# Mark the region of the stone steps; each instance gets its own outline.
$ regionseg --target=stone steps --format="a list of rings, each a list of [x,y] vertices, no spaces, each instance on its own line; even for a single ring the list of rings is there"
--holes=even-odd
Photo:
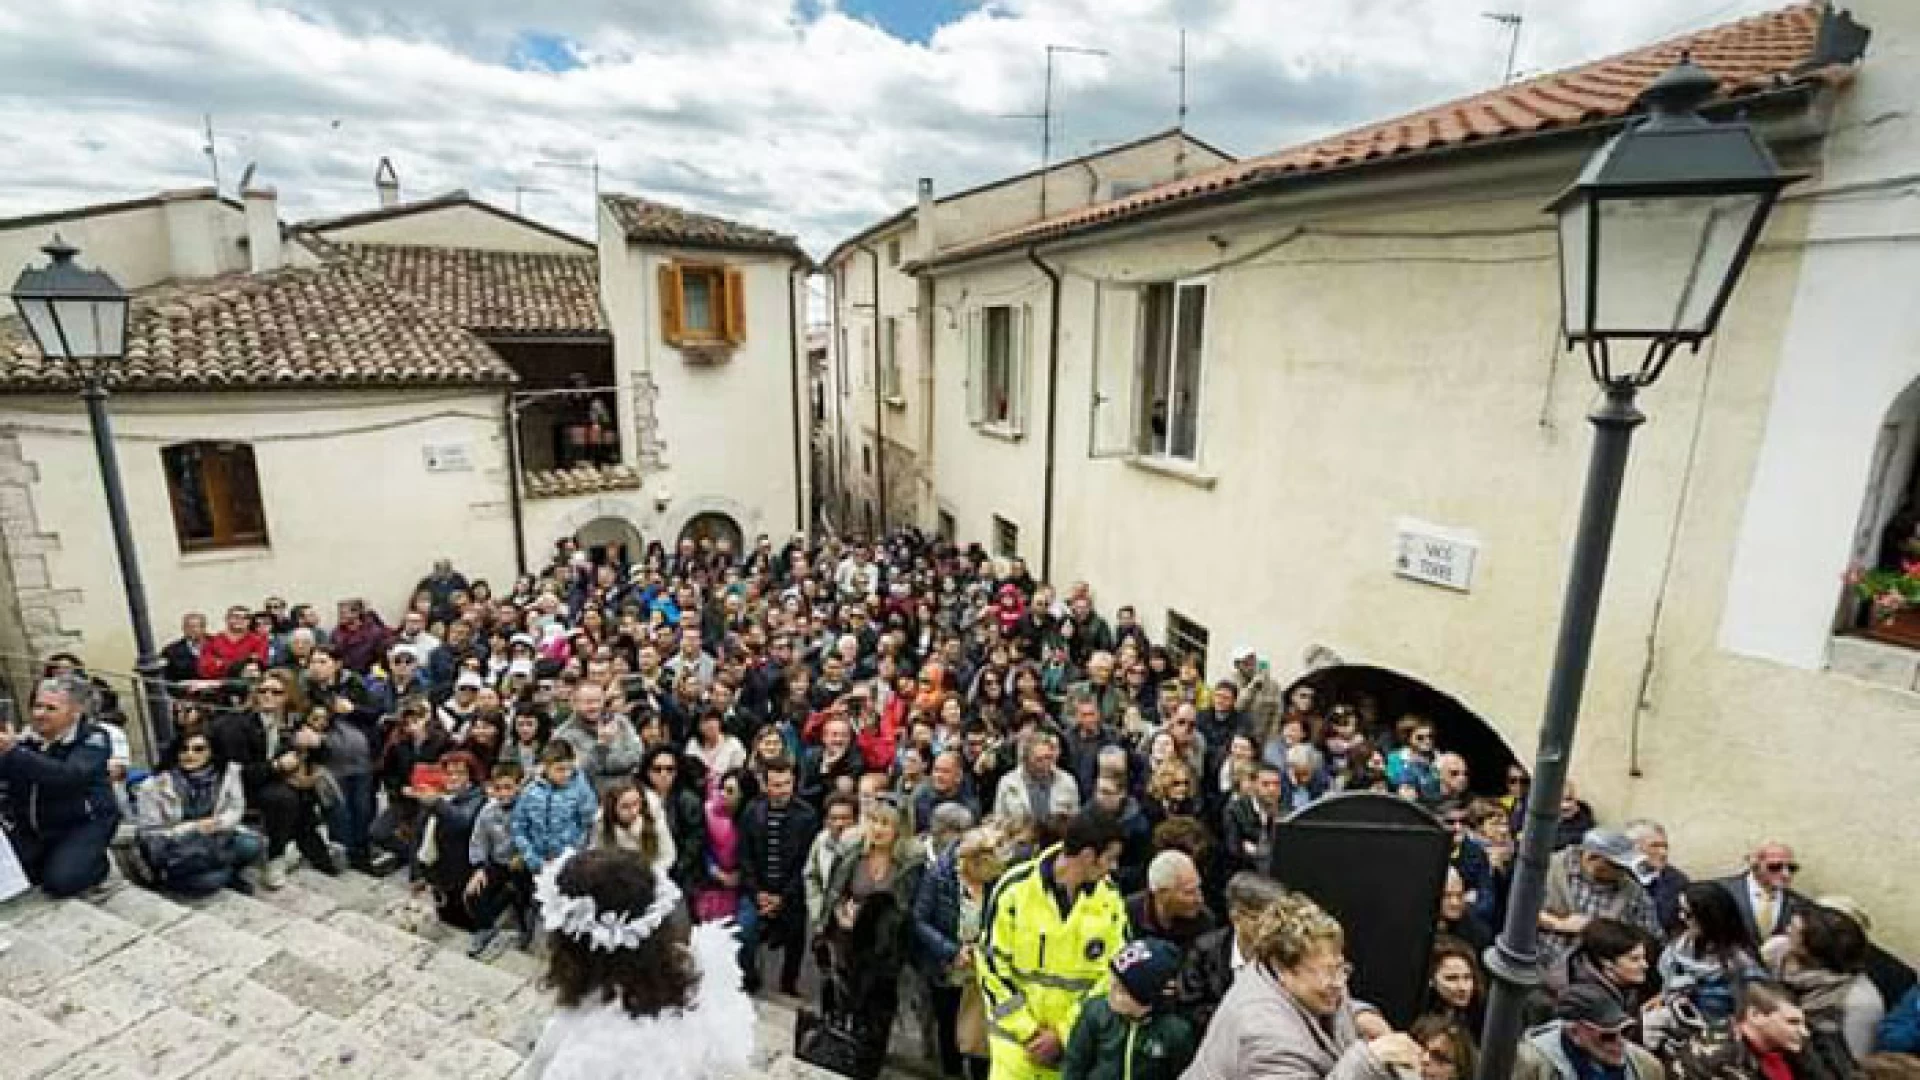
[[[0,954],[0,1076],[22,1080],[170,1080],[181,1077],[245,1080],[453,1077],[504,1080],[515,1074],[553,1006],[536,982],[542,960],[512,948],[487,964],[466,957],[466,935],[420,915],[403,881],[346,872],[332,878],[304,869],[291,873],[286,889],[179,901],[128,885],[117,876],[87,899],[53,903],[34,891],[0,906],[0,932],[13,946]],[[829,1075],[791,1059],[794,1002],[775,998],[761,1001],[756,1072],[741,1080],[829,1080]]]

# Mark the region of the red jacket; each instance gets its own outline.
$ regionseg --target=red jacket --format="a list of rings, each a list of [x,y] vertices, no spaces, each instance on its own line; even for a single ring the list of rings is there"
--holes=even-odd
[[[270,641],[264,632],[250,632],[237,638],[230,637],[226,631],[209,636],[204,642],[198,661],[198,673],[202,679],[218,680],[225,679],[234,664],[249,657],[256,658],[263,666],[269,662]]]

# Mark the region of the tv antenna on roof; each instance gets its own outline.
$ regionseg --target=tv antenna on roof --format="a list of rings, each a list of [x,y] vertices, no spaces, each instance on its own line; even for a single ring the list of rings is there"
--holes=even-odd
[[[1175,156],[1176,177],[1184,177],[1186,170],[1186,145],[1184,136],[1189,111],[1187,89],[1188,68],[1186,42],[1187,38],[1186,30],[1182,26],[1179,31],[1178,61],[1173,70],[1178,74],[1178,97],[1176,131],[1180,137]]]
[[[1525,18],[1521,12],[1482,12],[1483,17],[1500,25],[1506,29],[1509,35],[1509,44],[1502,79],[1502,86],[1511,83],[1516,75],[1515,63],[1517,56],[1517,50]]]

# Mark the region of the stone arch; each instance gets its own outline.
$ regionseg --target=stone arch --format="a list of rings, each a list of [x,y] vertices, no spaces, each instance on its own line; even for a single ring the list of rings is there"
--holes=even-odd
[[[671,550],[696,521],[722,519],[732,525],[737,542],[736,553],[743,549],[737,544],[750,544],[763,529],[761,520],[749,507],[733,499],[722,496],[697,496],[683,499],[676,499],[666,515],[660,535],[662,542]]]
[[[1494,726],[1458,698],[1414,676],[1380,666],[1340,662],[1310,670],[1287,687],[1288,700],[1296,688],[1306,686],[1314,688],[1321,711],[1337,702],[1359,707],[1365,724],[1367,715],[1366,700],[1371,699],[1377,719],[1370,721],[1388,731],[1404,715],[1417,714],[1434,722],[1438,748],[1460,753],[1467,761],[1474,793],[1492,796],[1503,794],[1508,767],[1525,763]]]
[[[629,557],[638,561],[644,550],[645,532],[643,526],[649,515],[641,504],[626,498],[600,496],[583,502],[560,519],[556,535],[538,542],[546,543],[564,536],[576,538],[584,548],[599,547],[604,548],[611,544],[629,544]]]
[[[745,538],[739,525],[731,516],[719,511],[708,511],[691,517],[682,528],[675,542],[691,539],[697,542],[710,541],[723,544],[737,559],[745,543]]]

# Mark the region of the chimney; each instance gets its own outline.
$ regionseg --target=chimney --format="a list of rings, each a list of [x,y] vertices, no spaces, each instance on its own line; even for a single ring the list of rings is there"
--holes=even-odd
[[[277,192],[271,187],[248,187],[241,192],[244,207],[250,270],[257,273],[280,269],[283,261],[281,229],[277,211]]]
[[[919,256],[923,259],[931,257],[938,249],[938,240],[935,218],[936,207],[933,178],[923,177],[918,180],[917,194],[916,225]]]
[[[400,187],[396,172],[389,158],[382,156],[376,169],[375,182],[379,204],[383,208],[395,206],[400,202]]]

